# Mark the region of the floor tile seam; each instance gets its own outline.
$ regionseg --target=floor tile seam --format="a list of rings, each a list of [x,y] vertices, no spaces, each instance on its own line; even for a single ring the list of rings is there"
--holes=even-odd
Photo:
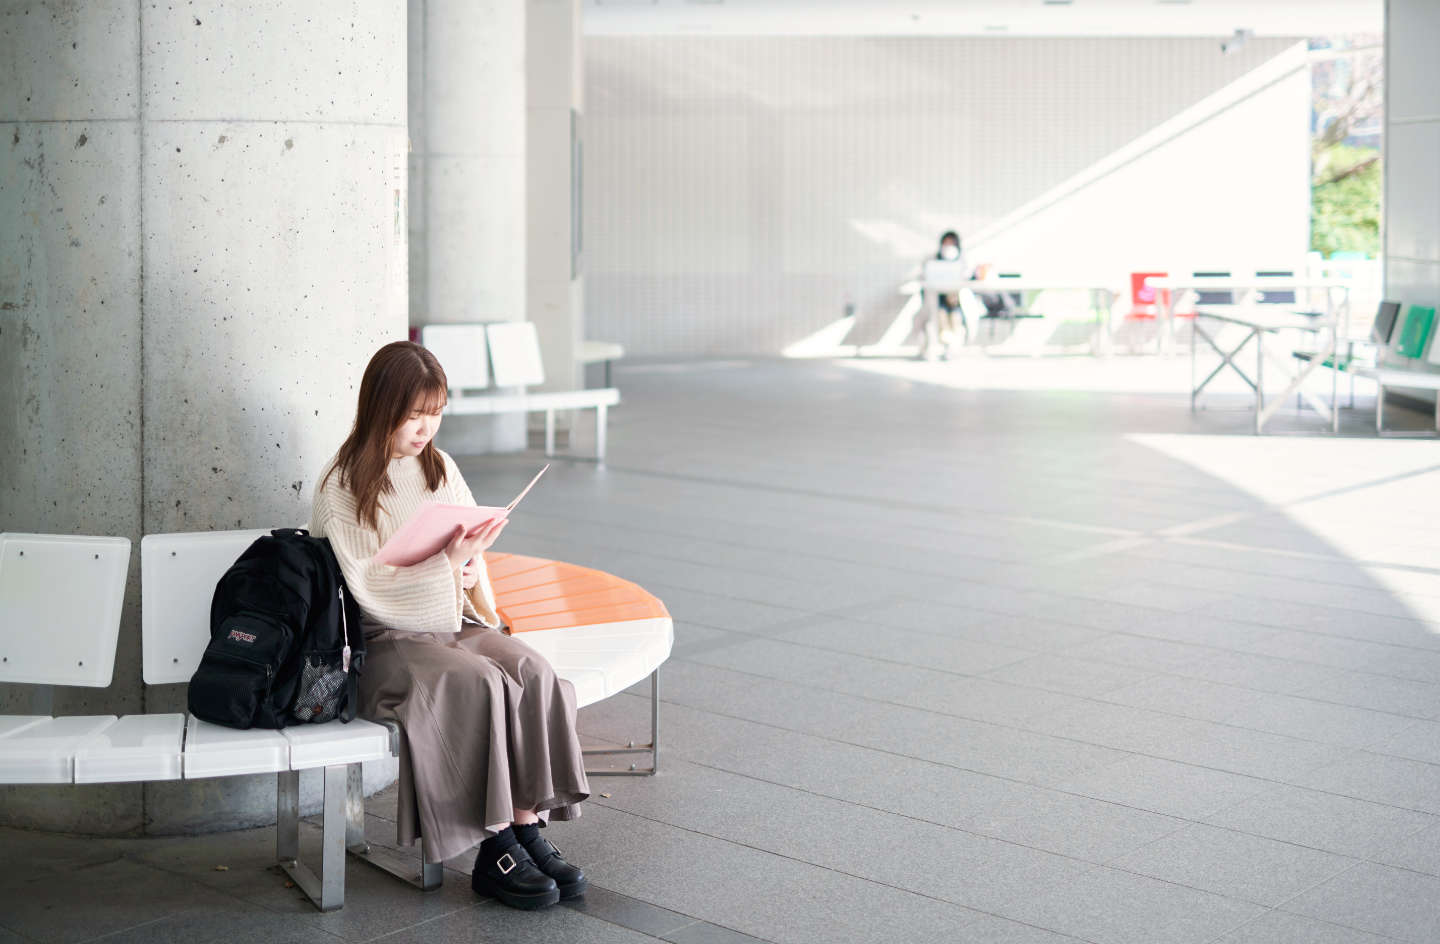
[[[1152,611],[1156,613],[1171,616],[1195,614],[1196,608],[1177,610],[1080,594],[1066,590],[1056,590],[1030,584],[1000,583],[990,579],[978,580],[962,577],[954,578],[956,582],[973,584],[990,589],[1001,588],[1040,593],[1069,600],[1115,605]],[[1318,632],[1286,625],[1279,625],[1226,616],[1218,619],[1222,622],[1302,633],[1326,638],[1343,639],[1356,642],[1435,654],[1440,652],[1439,648],[1406,646],[1402,644],[1377,642],[1365,638]],[[1391,615],[1309,602],[1270,598],[1261,596],[1250,596],[1243,593],[1222,593],[1217,595],[1270,602],[1289,603],[1388,619],[1409,619]],[[969,603],[954,603],[946,600],[932,599],[917,602],[959,609],[976,610],[993,614],[1026,617],[1035,614],[1006,610],[997,610]],[[1049,616],[1038,617],[1049,621],[1091,629],[1100,628]],[[1172,586],[1188,590],[1212,590],[1207,587],[1193,587],[1180,584],[1161,584],[1154,581],[1145,582],[1160,586]],[[899,599],[914,600],[909,596],[899,593]],[[1022,561],[1021,566],[1037,566]],[[830,615],[844,610],[830,610]],[[1419,624],[1425,621],[1415,619]]]
[[[847,806],[893,816],[913,822],[967,835],[1042,854],[1066,859],[1087,866],[1103,865],[1108,863],[1088,859],[1073,854],[1033,845],[1002,836],[963,826],[933,820],[860,802],[856,800],[767,779],[743,772],[701,762],[692,758],[684,758],[685,762],[695,766],[766,784],[787,790],[833,801]],[[1121,804],[1100,800],[1091,800],[1127,809],[1136,809]],[[1051,788],[1035,787],[1064,795],[1075,796]],[[1185,819],[1185,825],[1177,828],[1200,824]],[[608,808],[616,808],[606,803]]]
[[[12,934],[16,937],[25,942],[33,942],[35,939],[4,923],[3,920],[0,920],[0,929]],[[76,944],[88,944],[83,941]]]
[[[655,471],[607,463],[606,471],[611,474],[615,473],[693,482],[750,491],[772,493],[778,496],[797,495],[845,504],[884,508],[897,508],[927,514],[938,514],[956,518],[978,517],[1014,523],[1025,523],[1061,529],[1119,536],[1137,534],[1134,530],[1039,518],[1034,516],[997,513],[984,508],[932,504],[841,493],[822,492],[811,489],[781,487],[772,482],[748,482],[687,474]]]
[[[811,650],[859,659],[881,664],[919,670],[926,673],[949,677],[987,681],[997,684],[1005,684],[992,679],[983,679],[980,675],[892,659],[785,638],[783,633],[768,636],[736,630],[736,634],[742,635],[804,650]],[[1026,654],[1012,661],[995,666],[996,670],[1011,666],[1047,652],[1007,644],[993,643],[961,638],[936,636],[955,643],[967,643],[971,645],[1021,650]],[[682,661],[693,662],[688,653],[675,657]],[[791,626],[786,632],[809,628],[804,626]]]
[[[1182,589],[1210,591],[1237,599],[1294,605],[1334,611],[1338,613],[1351,613],[1364,617],[1410,621],[1426,626],[1426,621],[1414,616],[1397,615],[1372,609],[1351,607],[1305,599],[1291,599],[1286,597],[1268,596],[1242,589],[1231,591],[1220,591],[1210,587],[1196,586],[1147,579],[1146,584],[1159,587],[1174,587]],[[1433,600],[1440,605],[1440,596],[1393,591],[1372,590],[1390,599],[1404,604],[1404,597]],[[1356,638],[1356,641],[1409,650],[1436,653],[1437,648],[1412,646],[1399,643],[1379,642],[1362,638],[1339,636],[1336,638]],[[1309,633],[1315,631],[1281,627]],[[1238,622],[1254,622],[1250,620],[1232,620]],[[1323,581],[1312,581],[1317,584],[1324,585]],[[1165,612],[1194,612],[1193,610]],[[1353,585],[1342,585],[1356,590]],[[1274,625],[1261,623],[1257,625]]]
[[[1362,591],[1379,594],[1392,598],[1413,598],[1440,602],[1440,595],[1401,590],[1387,590],[1377,587],[1373,579],[1363,582],[1263,572],[1257,575],[1268,580],[1284,581],[1321,587]],[[1251,597],[1270,601],[1364,613],[1391,619],[1424,623],[1422,619],[1374,612],[1370,610],[1315,602],[1309,599],[1290,599],[1284,596],[1264,595],[1258,592],[1237,591],[1234,595]],[[1235,574],[1256,577],[1257,571],[1171,558],[1154,558],[1172,564],[1177,568],[1212,571],[1218,575]],[[1163,577],[1142,577],[1146,584],[1178,587],[1190,590],[1218,590],[1214,585],[1182,582]],[[1091,549],[1096,552],[1092,556],[1119,554],[1134,550],[1136,546],[1117,547],[1112,550],[1103,550],[1104,544]],[[1181,542],[1159,538],[1147,540],[1143,547]],[[1043,564],[1069,564],[1063,557],[1037,562]],[[1351,563],[1343,559],[1336,559],[1336,563]]]
[[[706,567],[712,571],[721,570],[734,574],[811,585],[821,585],[807,577],[777,576],[773,569],[747,569],[726,565],[721,567],[712,560],[686,558],[671,556],[664,557],[620,546],[578,539],[568,542],[574,545],[579,545],[602,551],[609,551],[640,558],[645,558],[662,564],[675,562],[696,567]],[[951,578],[945,574],[931,575],[916,575],[913,571],[897,570],[896,573],[912,576],[937,583]],[[728,599],[770,606],[786,606],[791,604],[777,604],[770,600],[758,599],[729,595]],[[522,538],[527,537],[556,540],[548,536],[519,530],[513,536]],[[680,589],[694,592],[707,593],[704,589],[676,586]],[[864,600],[854,605],[868,605],[872,600]],[[1014,563],[1007,560],[996,560],[992,563]]]
[[[1208,650],[1214,653],[1252,655],[1342,671],[1343,669],[1323,663],[1312,663],[1302,660],[1192,642],[1184,642],[1163,636],[1151,636],[1131,631],[1106,628],[1045,615],[989,608],[968,603],[957,603],[941,600],[917,600],[912,596],[899,594],[876,601],[867,601],[859,605],[869,607],[886,602],[917,602],[935,606],[941,606],[964,612],[978,612],[992,616],[1002,616],[1023,619],[1031,618],[1071,628],[1086,630],[1098,634],[1097,638],[1051,650],[1041,650],[1048,654],[1063,654],[1072,649],[1089,644],[1109,635],[1121,635]],[[1071,599],[1078,602],[1100,603],[1148,609],[1166,616],[1189,616],[1192,611],[1167,610],[1110,600],[1074,596],[1056,591],[1036,591]],[[1298,632],[1329,638],[1342,638],[1360,642],[1369,641],[1329,636],[1291,627],[1281,627],[1225,618],[1222,622],[1231,622],[1246,626],[1256,626],[1276,632]],[[1116,663],[1086,655],[1077,654],[1075,658],[1132,668],[1137,667],[1127,663]],[[821,611],[818,615],[846,618],[846,607]],[[1401,676],[1391,676],[1378,673],[1367,673],[1403,681],[1421,681]],[[966,581],[994,589],[995,585],[978,581]],[[1033,588],[1002,585],[1014,589],[1029,590]],[[1429,652],[1437,650],[1419,650]]]
[[[1301,693],[1279,693],[1250,688],[1232,683],[1208,680],[1161,671],[1149,679],[1134,683],[1134,685],[1139,685],[1158,677],[1176,678],[1191,681],[1200,681],[1256,695],[1295,699],[1338,708],[1352,709],[1356,711],[1368,712],[1414,722],[1428,722],[1435,723],[1437,719],[1432,716],[1409,715],[1402,712],[1353,705],[1315,697]],[[1185,718],[1230,726],[1240,727],[1244,729],[1292,737],[1296,736],[1261,728],[1254,728],[1243,725],[1231,725],[1229,722],[1191,715],[1177,715],[1176,717]],[[1143,710],[1167,713],[1159,709],[1132,705],[1126,703],[1099,699],[1105,704],[1126,707],[1139,708]],[[1365,746],[1347,745],[1339,745],[1332,742],[1316,742],[1333,746],[1348,746],[1360,749],[1369,749]],[[1416,725],[1412,724],[1401,729],[1401,734]],[[1113,694],[1122,689],[1113,689],[1101,694]],[[1078,698],[1084,698],[1087,696],[1074,696]],[[1129,685],[1120,688],[1134,687]],[[1416,683],[1420,684],[1433,684],[1431,683]]]
[[[401,934],[409,933],[432,923],[450,918],[467,911],[479,910],[489,905],[500,906],[494,899],[484,898],[439,914],[427,916],[409,925],[371,937],[362,938],[357,940],[341,938],[350,941],[350,944],[373,944]],[[324,913],[318,913],[310,919],[316,922]],[[343,911],[331,914],[343,914]]]
[[[1119,635],[1209,650],[1202,658],[1210,658],[1217,654],[1238,655],[1269,659],[1293,664],[1342,672],[1360,672],[1388,680],[1414,683],[1440,685],[1440,682],[1431,682],[1423,679],[1349,668],[1287,656],[1280,656],[1243,649],[1235,649],[1190,642],[1180,642],[1164,636],[1149,636],[1142,633],[1123,630],[1101,630],[1106,635]],[[1075,658],[1135,669],[1133,664],[1110,661],[1093,656],[1076,653]],[[1090,640],[1050,652],[1059,655],[1099,640]],[[1319,635],[1323,638],[1336,638],[1301,630],[1280,628],[1277,632],[1295,632],[1310,635]],[[1162,669],[1154,670],[1176,674],[1173,669],[1180,669],[1192,664],[1187,662],[1175,666],[1170,670]],[[1262,626],[1268,630],[1276,627]]]
[[[1339,873],[1308,887],[1274,906],[1273,910],[1321,922],[1365,934],[1370,934],[1388,940],[1398,941],[1402,944],[1429,944],[1429,942],[1407,938],[1398,938],[1379,932],[1346,924],[1327,918],[1321,918],[1305,912],[1285,907],[1299,898],[1369,863],[1362,861]]]
[[[879,887],[977,913],[991,914],[969,905],[901,886],[876,880],[869,877],[782,853],[749,843],[728,838],[611,806],[606,806],[612,811],[664,827],[707,838],[732,846],[748,849],[768,856],[853,879]],[[749,933],[721,925],[744,935]],[[995,917],[1006,917],[1002,915],[991,915]]]
[[[897,757],[1002,780],[1026,786],[1048,789],[1087,799],[1115,803],[1113,800],[1071,790],[1061,790],[1058,785],[1026,780],[915,755],[885,749],[794,729],[772,723],[716,711],[662,698],[661,702],[694,711],[781,731],[794,736],[805,737]],[[1138,757],[1227,775],[1266,784],[1299,788],[1323,794],[1403,811],[1440,817],[1440,811],[1403,806],[1371,798],[1357,796],[1332,790],[1200,764],[1188,761],[1103,745],[1089,745],[1085,742],[1077,742],[1089,746],[1096,746],[1123,756],[1109,762],[1097,765],[1097,769],[1107,769]],[[1187,819],[1172,813],[1140,807],[1131,808],[1156,815]],[[1313,773],[1336,762],[1326,761],[1304,770],[1301,774]],[[635,698],[643,698],[648,701],[648,696],[630,695]],[[1361,753],[1358,748],[1350,753]]]
[[[1163,677],[1205,682],[1214,685],[1262,696],[1289,698],[1346,709],[1383,715],[1415,722],[1403,728],[1400,734],[1421,722],[1437,723],[1434,716],[1411,715],[1396,711],[1348,704],[1306,695],[1303,691],[1298,693],[1280,693],[1248,688],[1234,683],[1204,680],[1159,670],[1145,679],[1131,683],[1123,683],[1115,688],[1089,695],[1077,694],[1040,686],[989,677],[991,673],[1022,664],[1036,657],[1052,655],[1063,650],[1030,650],[1026,647],[1007,643],[993,643],[945,634],[934,633],[897,627],[905,631],[947,640],[1016,649],[1025,649],[1034,654],[988,669],[981,673],[968,673],[905,662],[831,647],[799,642],[784,638],[784,633],[809,627],[803,624],[810,623],[810,618],[798,618],[791,622],[800,624],[781,629],[784,624],[766,628],[768,632],[754,632],[724,627],[708,627],[756,639],[857,658],[905,668],[912,668],[954,678],[979,680],[1028,690],[1061,695],[1083,701],[1158,713],[1182,719],[1206,722],[1301,740],[1311,740],[1291,734],[1207,717],[1182,714],[1171,711],[1110,700],[1101,696]],[[724,642],[678,653],[674,657],[679,661],[715,668],[729,669],[729,667],[696,661],[693,656],[720,650],[736,643]],[[1384,736],[1380,739],[1361,745],[1344,744],[1322,741],[1315,742],[1323,745],[1367,749],[1380,743]],[[1122,663],[1113,663],[1087,657],[1087,661],[1093,661],[1101,664],[1130,667]],[[1043,716],[1049,711],[1037,713],[1022,720]],[[1416,681],[1415,684],[1434,685],[1434,683]],[[886,702],[904,707],[914,707],[898,703]],[[1241,652],[1241,650],[1223,650],[1229,652]],[[1436,685],[1438,695],[1440,695],[1440,685]],[[963,714],[954,717],[969,718]],[[1375,674],[1366,672],[1359,674],[1371,675]],[[1376,676],[1382,678],[1391,678],[1387,676]],[[1160,637],[1142,637],[1151,639]],[[1335,669],[1339,672],[1348,670]]]
[[[1262,622],[1258,620],[1226,616],[1214,618],[1222,622],[1280,630],[1331,639],[1340,639],[1360,643],[1436,655],[1440,655],[1440,649],[1433,647],[1410,646],[1398,643],[1380,642],[1371,639],[1317,631],[1288,625]],[[1213,591],[1215,596],[1227,599],[1249,600],[1265,603],[1295,604],[1365,617],[1389,619],[1413,619],[1408,617],[1319,603],[1253,595],[1242,592]],[[1041,589],[1042,592],[1079,601],[1138,608],[1169,616],[1205,615],[1199,606],[1176,610],[1096,596],[1087,596],[1066,591]],[[1145,584],[1150,586],[1209,591],[1213,588],[1188,586],[1181,584],[1168,584],[1147,580]],[[1036,589],[1027,585],[1018,589]],[[1424,625],[1423,620],[1413,620]]]
[[[118,935],[140,930],[148,926],[160,924],[177,916],[194,909],[187,908],[180,911],[174,912],[121,928],[109,930],[99,935],[80,939],[76,944],[95,944]],[[27,936],[21,935],[26,940],[35,940]]]
[[[787,685],[863,701],[878,705],[909,710],[948,719],[967,722],[1012,732],[1055,739],[1087,746],[1122,752],[1180,763],[1192,763],[1172,757],[1086,740],[1078,736],[1058,734],[1019,724],[1010,724],[896,702],[865,695],[859,695],[792,679],[761,675],[730,667],[695,661],[676,655],[672,660],[709,669],[730,672],[773,684]],[[1083,696],[1072,696],[1078,699],[1111,708],[1125,708],[1199,725],[1208,724],[1239,731],[1279,738],[1299,743],[1349,751],[1362,751],[1368,748],[1320,741],[1238,725],[1193,718],[1186,716],[1087,698]],[[1065,706],[1041,713],[1026,720],[1031,721],[1068,710],[1074,706]],[[1193,764],[1228,773],[1251,777],[1256,775]],[[1433,766],[1440,766],[1440,762],[1417,761],[1415,763],[1429,763]],[[1332,762],[1326,761],[1316,766],[1322,766]]]
[[[1159,545],[1240,552],[1253,557],[1304,561],[1340,567],[1398,571],[1428,577],[1440,577],[1440,568],[1400,562],[1352,558],[1339,553],[1331,554],[1297,551],[1212,539],[1171,536],[1153,542]],[[1259,571],[1216,563],[1206,563],[1175,557],[1161,557],[1155,559],[1187,567],[1203,567],[1228,573],[1243,573],[1255,576],[1334,586],[1373,589],[1373,579],[1363,583],[1340,579],[1315,577],[1265,570]]]
[[[1440,882],[1440,871],[1430,872],[1377,858],[1373,852],[1362,857],[1358,857],[1361,864],[1367,864],[1408,873]],[[1434,824],[1429,824],[1420,830],[1405,837],[1410,838],[1428,829],[1433,828]]]
[[[1150,846],[1170,838],[1183,831],[1196,827],[1206,828],[1313,852],[1343,860],[1349,864],[1334,874],[1347,871],[1356,864],[1367,860],[1363,857],[1357,856],[1286,839],[1262,835],[1233,827],[1205,821],[1193,821],[1187,820],[1186,824],[1162,836],[1144,843],[1134,849],[1108,860],[1102,864],[1116,868],[1125,868],[1116,864],[1116,860],[1133,855]],[[1253,795],[1238,801],[1226,809],[1255,798],[1258,794]],[[1263,902],[1251,902],[1260,905],[1270,906]]]
[[[179,868],[172,868],[160,863],[150,862],[140,858],[146,850],[130,850],[122,854],[125,859],[134,863],[188,882],[192,887],[217,894],[247,908],[257,908],[271,914],[285,915],[287,912],[276,911],[264,903],[240,896],[227,889],[214,886],[197,880],[189,873]],[[273,862],[259,871],[269,873],[275,867]],[[284,884],[279,875],[271,875],[276,879],[279,888]],[[304,823],[302,819],[302,825],[314,825]]]
[[[1379,865],[1391,865],[1381,861],[1253,832],[1173,813],[1164,813],[1110,800],[1071,792],[1048,786],[1022,784],[1034,789],[1177,821],[1173,829],[1104,860],[1093,860],[1041,846],[1033,845],[981,830],[932,820],[902,812],[873,806],[853,799],[776,781],[702,761],[681,754],[685,763],[785,789],[925,824],[1001,842],[1033,851],[1062,857],[1087,865],[1098,865],[1125,870],[1116,864],[1118,860],[1194,827],[1207,827],[1259,840],[1274,842],[1351,861],[1369,861]],[[1211,816],[1253,799],[1260,794],[1253,793],[1206,816]],[[1435,823],[1427,823],[1417,828],[1412,835],[1433,827]],[[1007,778],[977,772],[977,775],[1010,782]],[[1407,868],[1423,875],[1440,876]]]
[[[709,921],[669,907],[651,902],[639,897],[605,888],[608,893],[635,901],[691,919],[687,924],[671,929],[660,935],[653,935],[618,921],[614,921],[597,914],[573,908],[576,912],[612,925],[641,934],[650,939],[667,942],[672,942],[672,936],[698,925],[722,929],[765,944],[780,944],[772,939],[759,937],[735,928]],[[598,889],[603,888],[592,882],[590,887]]]
[[[1277,907],[1271,907],[1261,914],[1247,920],[1241,924],[1224,932],[1220,936],[1208,940],[1203,944],[1223,944],[1226,938],[1238,931],[1273,914],[1289,915],[1302,918],[1339,929],[1356,932],[1374,937],[1380,940],[1397,944],[1414,944],[1377,932],[1356,928],[1325,919],[1290,911],[1286,911]]]
[[[786,551],[783,556],[801,558],[823,563],[841,563],[872,571],[890,571],[898,575],[932,577],[942,579],[952,576],[947,572],[941,571],[933,573],[902,567],[890,567],[872,560],[856,560],[848,558],[812,554],[796,551]],[[567,536],[566,541],[600,550],[615,551],[663,560],[717,567],[713,557],[669,555],[662,557],[646,551],[623,545]],[[560,540],[555,536],[526,529],[523,525],[512,533],[512,538],[536,538],[544,540]],[[775,576],[774,569],[747,569],[724,563],[723,568],[736,573]],[[967,555],[988,563],[1007,564],[1017,563],[1012,557],[991,557],[980,555]],[[761,546],[724,542],[715,542],[746,550],[764,550]],[[925,550],[915,546],[916,551]]]
[[[629,532],[649,533],[671,537],[695,539],[694,531],[688,531],[636,526],[627,522],[622,524],[600,519],[584,519],[588,525],[613,528],[622,526]],[[774,553],[773,546],[761,543],[718,539],[707,535],[702,540],[722,546],[750,550],[768,550]],[[805,552],[795,552],[816,560],[878,566],[872,558],[863,559]],[[949,531],[940,531],[943,535],[985,540],[995,537],[989,533],[964,533]],[[933,545],[895,541],[896,546],[919,552],[933,550]],[[562,521],[573,521],[575,517],[564,514],[551,514],[531,511],[530,515]],[[716,527],[727,527],[735,525],[733,518],[716,517],[712,519],[701,518],[713,521]],[[813,535],[817,541],[834,539],[832,535],[825,532],[805,530],[805,533]],[[1013,558],[993,558],[975,554],[966,554],[979,560],[989,560],[1002,563],[1012,562]],[[797,529],[771,526],[773,530],[794,533]]]
[[[1223,893],[1193,885],[1122,867],[1107,864],[1095,867],[1115,872],[1189,891],[1226,902],[1237,903],[1264,909],[1273,908],[1269,904],[1233,895]],[[1228,930],[1233,930],[1237,925]]]
[[[888,750],[871,745],[848,741],[784,727],[780,725],[697,707],[678,702],[668,702],[674,705],[705,714],[768,728],[792,735],[844,746],[998,780],[1026,787],[1047,790],[1081,799],[1104,803],[1148,814],[1183,820],[1194,825],[1210,825],[1202,820],[1194,820],[1179,814],[1130,805],[1108,798],[1062,788],[1057,784],[1026,780],[993,772],[937,760],[927,757]],[[1106,769],[1139,757],[1228,775],[1269,785],[1294,787],[1299,785],[1243,773],[1116,748],[1105,748],[1123,757],[1095,766],[1097,770]],[[1408,808],[1310,787],[1301,787],[1313,791],[1406,811],[1435,816],[1428,811]],[[684,755],[681,748],[670,747],[669,752],[678,753],[690,763],[700,763]],[[1072,775],[1066,777],[1061,783],[1074,779]],[[741,771],[728,771],[744,776]],[[1246,799],[1253,797],[1253,793],[1247,794]]]

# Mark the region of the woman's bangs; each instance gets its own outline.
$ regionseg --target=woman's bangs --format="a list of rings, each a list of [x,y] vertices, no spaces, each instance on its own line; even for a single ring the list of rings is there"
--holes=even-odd
[[[412,402],[421,413],[439,413],[448,403],[448,392],[443,388],[437,387],[419,390]]]

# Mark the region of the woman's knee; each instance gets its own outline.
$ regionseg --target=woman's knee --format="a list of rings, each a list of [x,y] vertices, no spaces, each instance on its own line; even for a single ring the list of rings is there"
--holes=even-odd
[[[524,655],[517,664],[517,673],[523,685],[527,686],[549,686],[555,683],[556,675],[552,666],[545,658],[537,653]]]

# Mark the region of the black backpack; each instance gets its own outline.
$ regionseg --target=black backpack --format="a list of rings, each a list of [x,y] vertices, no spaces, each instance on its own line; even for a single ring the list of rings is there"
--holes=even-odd
[[[211,640],[188,687],[188,710],[200,719],[233,728],[282,728],[290,723],[353,719],[357,707],[356,678],[365,658],[359,606],[346,592],[343,576],[327,539],[312,537],[302,529],[279,529],[257,539],[224,574],[216,586],[211,609]]]

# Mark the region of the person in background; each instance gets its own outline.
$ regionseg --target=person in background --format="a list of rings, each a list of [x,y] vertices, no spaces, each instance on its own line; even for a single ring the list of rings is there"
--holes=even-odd
[[[957,328],[961,334],[961,344],[969,341],[969,324],[962,309],[958,290],[934,290],[927,287],[923,292],[922,310],[924,319],[924,334],[920,356],[926,359],[933,358],[937,350],[947,357],[956,338]],[[934,260],[951,263],[962,273],[962,280],[973,278],[973,271],[964,256],[959,235],[953,230],[942,234]]]

